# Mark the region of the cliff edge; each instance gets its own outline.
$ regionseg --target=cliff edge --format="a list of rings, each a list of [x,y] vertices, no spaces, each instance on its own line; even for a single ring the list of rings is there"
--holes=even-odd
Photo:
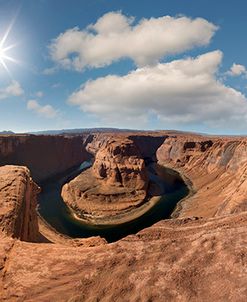
[[[3,233],[11,237],[26,241],[37,241],[39,236],[37,215],[36,211],[37,201],[36,199],[40,189],[31,179],[29,170],[25,167],[17,166],[4,166],[0,168],[0,228]]]

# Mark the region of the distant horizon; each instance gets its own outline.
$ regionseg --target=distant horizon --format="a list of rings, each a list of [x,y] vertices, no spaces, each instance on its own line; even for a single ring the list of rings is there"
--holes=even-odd
[[[51,135],[69,134],[77,134],[76,131],[77,130],[86,132],[92,130],[96,132],[101,132],[103,133],[105,129],[106,131],[104,132],[111,132],[111,130],[119,130],[120,134],[122,132],[162,132],[162,131],[166,132],[175,132],[189,134],[193,134],[205,136],[229,137],[247,137],[247,134],[227,134],[219,133],[213,134],[215,133],[198,132],[194,130],[189,131],[189,130],[167,129],[136,129],[128,128],[130,129],[125,128],[109,127],[90,127],[88,128],[76,128],[58,129],[38,130],[30,131],[16,132],[9,130],[0,130],[0,135],[4,134],[4,132],[15,135],[22,134],[35,134],[40,135],[44,134]],[[54,133],[57,132],[59,133]]]

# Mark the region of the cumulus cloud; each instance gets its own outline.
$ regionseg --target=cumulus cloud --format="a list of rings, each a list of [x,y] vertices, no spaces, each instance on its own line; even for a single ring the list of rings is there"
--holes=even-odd
[[[5,99],[11,97],[15,97],[20,96],[24,94],[24,91],[21,86],[20,83],[14,80],[6,87],[2,88],[0,88],[0,100],[3,99]]]
[[[36,100],[29,100],[27,103],[27,109],[37,113],[38,114],[43,117],[48,118],[55,118],[57,116],[58,112],[50,105],[45,105],[43,106],[39,104]]]
[[[65,68],[71,68],[80,71],[87,67],[96,68],[111,64],[113,62],[122,58],[129,58],[133,60],[137,66],[142,67],[146,65],[156,64],[162,58],[167,55],[181,53],[192,48],[209,44],[217,28],[215,25],[202,18],[191,19],[187,17],[174,17],[166,16],[158,18],[143,19],[138,23],[134,25],[134,18],[125,16],[120,12],[111,12],[104,15],[94,24],[89,25],[86,29],[81,30],[77,27],[69,29],[53,40],[50,46],[51,58]],[[47,75],[50,71],[46,71]]]
[[[247,101],[244,95],[237,91],[225,85],[217,79],[217,72],[222,60],[222,52],[218,51],[213,51],[194,58],[189,58],[137,69],[124,76],[111,75],[87,82],[69,97],[68,102],[75,105],[79,106],[82,111],[90,113],[100,117],[103,122],[118,125],[121,121],[123,126],[128,126],[136,123],[148,121],[149,116],[163,122],[164,127],[183,125],[189,125],[195,123],[208,126],[213,125],[235,127],[242,124],[246,127],[247,107]]]
[[[238,64],[234,63],[231,67],[230,69],[227,73],[227,75],[232,76],[238,76],[242,75],[247,74],[247,71],[245,66]]]

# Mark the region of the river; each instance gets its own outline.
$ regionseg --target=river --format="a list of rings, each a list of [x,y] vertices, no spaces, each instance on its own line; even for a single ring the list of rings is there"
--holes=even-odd
[[[91,162],[84,162],[84,163],[69,173],[57,177],[49,180],[41,184],[42,191],[39,195],[38,200],[38,206],[40,215],[54,228],[61,233],[74,238],[84,238],[94,236],[100,236],[104,238],[109,242],[114,242],[130,234],[134,234],[144,228],[148,227],[157,222],[163,219],[169,219],[175,208],[177,203],[189,193],[189,189],[188,188],[178,173],[170,169],[156,165],[149,170],[149,175],[152,181],[157,182],[155,183],[161,187],[162,195],[160,199],[153,207],[140,217],[129,222],[116,225],[91,225],[75,219],[71,214],[70,210],[63,201],[61,194],[61,189],[64,184],[74,178],[82,171],[91,166]]]

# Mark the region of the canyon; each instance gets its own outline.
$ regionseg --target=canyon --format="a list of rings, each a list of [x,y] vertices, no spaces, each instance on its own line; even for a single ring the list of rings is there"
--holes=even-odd
[[[247,237],[246,233],[247,219],[247,137],[221,137],[171,131],[150,132],[92,133],[51,136],[45,135],[16,135],[0,137],[0,216],[1,301],[246,301],[247,293]],[[92,166],[63,186],[62,195],[65,202],[74,210],[78,209],[91,215],[109,217],[141,205],[149,193],[150,185],[147,169],[149,163],[154,162],[178,171],[190,190],[190,194],[179,203],[170,220],[160,221],[150,227],[110,244],[100,237],[82,238],[69,238],[52,230],[36,213],[37,197],[44,181],[68,170],[88,160],[94,159]]]

